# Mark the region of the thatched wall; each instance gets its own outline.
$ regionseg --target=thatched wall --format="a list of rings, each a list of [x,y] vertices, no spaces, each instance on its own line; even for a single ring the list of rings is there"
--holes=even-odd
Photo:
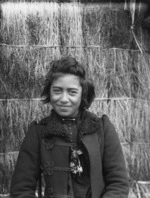
[[[0,121],[0,193],[8,193],[11,177],[17,157],[19,148],[27,130],[29,123],[34,119],[39,119],[49,114],[50,106],[48,105],[44,106],[38,98],[40,98],[44,76],[48,70],[47,62],[66,55],[73,55],[80,61],[84,63],[89,77],[93,79],[95,83],[97,97],[90,109],[97,114],[103,112],[107,114],[115,126],[122,145],[131,182],[130,197],[146,197],[149,192],[148,187],[150,179],[150,167],[149,163],[150,157],[150,110],[150,55],[145,52],[149,50],[147,33],[141,27],[140,19],[135,14],[135,26],[132,32],[131,28],[132,18],[129,10],[124,10],[124,6],[120,4],[113,6],[109,4],[51,3],[1,3],[0,22]]]

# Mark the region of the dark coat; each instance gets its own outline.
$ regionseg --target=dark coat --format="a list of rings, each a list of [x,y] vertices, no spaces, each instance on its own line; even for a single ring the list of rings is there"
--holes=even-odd
[[[49,116],[38,123],[32,122],[21,147],[16,166],[12,180],[10,192],[12,198],[25,198],[29,197],[35,198],[35,192],[38,180],[42,169],[46,185],[45,192],[45,197],[55,197],[54,194],[65,195],[60,197],[67,198],[67,187],[69,164],[69,148],[71,144],[67,142],[67,137],[62,124],[58,120],[55,116]],[[127,172],[125,166],[124,158],[119,140],[113,125],[111,123],[106,115],[104,115],[100,118],[93,114],[87,111],[85,111],[80,124],[81,127],[79,131],[80,140],[88,151],[90,162],[90,178],[91,182],[92,198],[127,198],[129,189],[128,184]]]

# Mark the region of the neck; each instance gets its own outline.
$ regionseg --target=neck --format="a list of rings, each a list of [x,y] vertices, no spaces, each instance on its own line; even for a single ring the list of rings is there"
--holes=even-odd
[[[56,115],[59,119],[64,120],[76,120],[80,115],[80,111],[79,111],[75,114],[72,116],[62,116],[57,113],[54,109],[52,109],[52,113]]]

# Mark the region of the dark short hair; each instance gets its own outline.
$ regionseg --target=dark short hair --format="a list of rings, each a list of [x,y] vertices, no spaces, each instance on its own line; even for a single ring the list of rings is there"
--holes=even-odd
[[[63,58],[60,58],[62,59],[52,61],[49,65],[50,68],[46,76],[43,90],[41,96],[45,98],[42,101],[45,103],[49,103],[50,101],[50,88],[52,84],[52,82],[56,79],[58,75],[57,75],[58,73],[67,74],[72,74],[78,76],[80,80],[80,83],[82,87],[82,97],[80,107],[82,109],[88,109],[93,101],[95,97],[95,88],[92,82],[86,78],[86,73],[83,65],[78,62],[75,58],[71,57],[67,57]]]

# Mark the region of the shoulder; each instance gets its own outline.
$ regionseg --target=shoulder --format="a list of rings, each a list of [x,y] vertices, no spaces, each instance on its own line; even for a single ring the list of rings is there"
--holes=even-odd
[[[35,122],[37,122],[37,125],[47,125],[50,119],[50,116],[48,116],[46,117],[41,119]]]
[[[87,126],[87,130],[91,131],[95,131],[94,132],[98,130],[98,131],[102,131],[101,130],[103,126],[102,121],[103,114],[99,115],[96,114],[92,112],[86,110],[84,114],[84,122],[82,124],[86,123],[84,124]]]
[[[86,116],[84,117],[85,119],[86,120],[94,122],[100,123],[101,127],[102,125],[103,130],[108,130],[106,129],[110,130],[108,129],[114,129],[114,124],[112,123],[107,115],[101,112],[98,113],[98,115],[92,112],[86,110],[84,115]]]
[[[112,122],[106,114],[105,113],[102,117],[102,122],[104,131],[105,130],[107,130],[112,129],[110,130],[115,130],[114,124]]]
[[[31,124],[30,122],[29,127],[37,127],[41,125],[47,125],[50,119],[50,116],[49,116],[39,119],[38,118],[31,121]]]
[[[45,129],[44,128],[47,124],[49,122],[50,116],[43,118],[39,120],[39,119],[32,120],[28,127],[27,134],[26,132],[26,137],[31,137],[31,136],[40,138],[42,134],[41,132]]]

